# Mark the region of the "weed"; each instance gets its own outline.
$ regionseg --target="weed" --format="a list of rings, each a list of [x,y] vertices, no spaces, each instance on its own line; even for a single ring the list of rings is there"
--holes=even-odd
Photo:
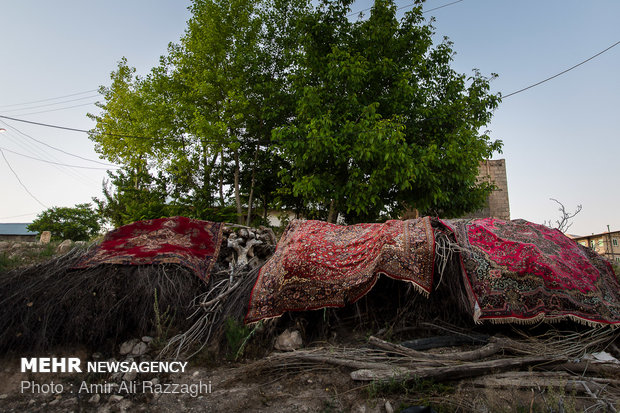
[[[232,318],[227,318],[225,326],[225,335],[229,348],[229,352],[227,357],[231,360],[237,360],[243,352],[245,346],[248,340],[256,329],[256,326],[253,330],[246,326],[241,322]]]
[[[545,398],[545,402],[550,412],[556,412],[575,413],[577,412],[576,405],[576,393],[574,389],[568,396],[566,393],[564,384],[560,383],[558,387],[551,386],[547,387],[547,398]]]
[[[19,259],[10,257],[7,253],[0,253],[0,271],[7,271],[17,266]]]
[[[170,314],[170,307],[168,306],[164,312],[161,312],[158,301],[157,289],[155,287],[154,292],[154,303],[153,308],[154,308],[156,335],[155,339],[153,344],[157,347],[163,346],[167,340],[169,332],[174,320],[174,314]]]

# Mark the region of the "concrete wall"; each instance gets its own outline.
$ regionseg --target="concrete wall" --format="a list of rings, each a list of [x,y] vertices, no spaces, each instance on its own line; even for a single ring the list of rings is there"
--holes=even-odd
[[[510,221],[510,211],[507,180],[506,165],[505,159],[489,160],[481,162],[479,168],[478,181],[490,181],[495,184],[497,189],[489,195],[487,202],[485,207],[473,213],[464,216],[464,218],[481,218],[492,217]]]

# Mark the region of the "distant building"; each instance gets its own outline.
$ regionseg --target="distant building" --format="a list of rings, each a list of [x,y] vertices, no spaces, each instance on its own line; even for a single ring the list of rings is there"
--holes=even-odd
[[[481,162],[479,166],[478,181],[480,182],[485,181],[494,183],[497,189],[492,192],[487,199],[486,204],[483,208],[479,210],[464,216],[464,218],[484,218],[489,217],[498,218],[504,220],[510,220],[510,211],[507,180],[506,165],[505,159],[487,160]]]
[[[614,232],[606,232],[597,234],[593,234],[588,236],[572,237],[575,241],[582,245],[590,248],[599,254],[617,263],[620,263],[620,231],[616,231]]]
[[[39,233],[30,231],[26,227],[31,223],[0,223],[0,241],[29,242],[35,242]]]

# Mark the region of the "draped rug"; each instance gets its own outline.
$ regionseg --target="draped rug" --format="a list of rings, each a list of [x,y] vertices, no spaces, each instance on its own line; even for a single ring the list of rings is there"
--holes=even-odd
[[[404,221],[391,221],[381,224],[360,224],[348,226],[341,226],[318,221],[293,220],[286,229],[277,246],[276,252],[262,268],[252,291],[246,321],[248,323],[279,316],[288,311],[300,311],[331,307],[340,307],[358,300],[372,288],[381,272],[392,278],[410,282],[421,292],[427,294],[432,290],[434,257],[434,239],[430,219],[426,217]]]
[[[201,279],[207,283],[212,266],[217,259],[222,239],[223,224],[213,222],[197,220],[184,217],[172,217],[140,221],[120,227],[108,233],[93,254],[89,254],[73,268],[89,268],[104,264],[138,265],[172,263],[180,264],[192,270]]]
[[[475,321],[510,322],[524,323],[570,319],[589,325],[606,324],[620,324],[620,286],[609,262],[591,250],[576,243],[557,230],[522,220],[506,221],[490,218],[467,220],[446,220],[442,221],[454,233],[459,247],[465,285],[473,310]]]

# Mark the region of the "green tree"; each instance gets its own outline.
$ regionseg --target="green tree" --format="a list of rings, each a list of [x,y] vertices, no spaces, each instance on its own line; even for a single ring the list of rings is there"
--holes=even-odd
[[[306,0],[193,0],[188,28],[178,44],[170,44],[168,52],[144,79],[123,59],[112,74],[111,85],[100,90],[104,99],[91,136],[100,155],[124,167],[111,175],[102,200],[96,200],[100,212],[115,223],[170,214],[181,214],[204,219],[223,218],[249,224],[259,206],[264,216],[274,206],[294,210],[307,216],[334,221],[340,214],[349,223],[381,220],[397,216],[405,208],[415,208],[428,215],[455,216],[482,206],[491,185],[477,182],[478,163],[501,149],[501,141],[492,141],[484,129],[501,99],[489,91],[489,80],[476,71],[469,78],[450,68],[453,52],[449,40],[433,46],[433,27],[422,18],[421,7],[415,7],[398,21],[394,1],[376,0],[368,18],[351,22],[348,17],[352,0],[323,1],[315,8]]]
[[[59,240],[69,239],[75,241],[86,241],[97,235],[100,229],[99,217],[88,202],[82,204],[78,204],[73,207],[53,207],[46,210],[39,214],[32,224],[28,225],[28,230],[39,232],[50,231],[52,235],[52,239]]]
[[[285,188],[303,199],[306,208],[321,211],[328,220],[333,222],[341,211],[347,222],[373,221],[395,216],[407,206],[435,215],[454,216],[479,207],[491,189],[488,184],[475,182],[479,162],[501,148],[501,141],[492,142],[487,134],[478,132],[490,120],[492,111],[499,102],[499,97],[489,93],[488,80],[476,72],[469,79],[450,68],[453,52],[447,40],[433,48],[433,27],[423,21],[420,7],[415,7],[398,22],[394,1],[376,0],[368,19],[352,22],[348,19],[350,0],[323,1],[303,22],[303,39],[293,75],[293,88],[297,103],[295,118],[287,125],[275,130],[275,136],[291,167],[280,174]]]

